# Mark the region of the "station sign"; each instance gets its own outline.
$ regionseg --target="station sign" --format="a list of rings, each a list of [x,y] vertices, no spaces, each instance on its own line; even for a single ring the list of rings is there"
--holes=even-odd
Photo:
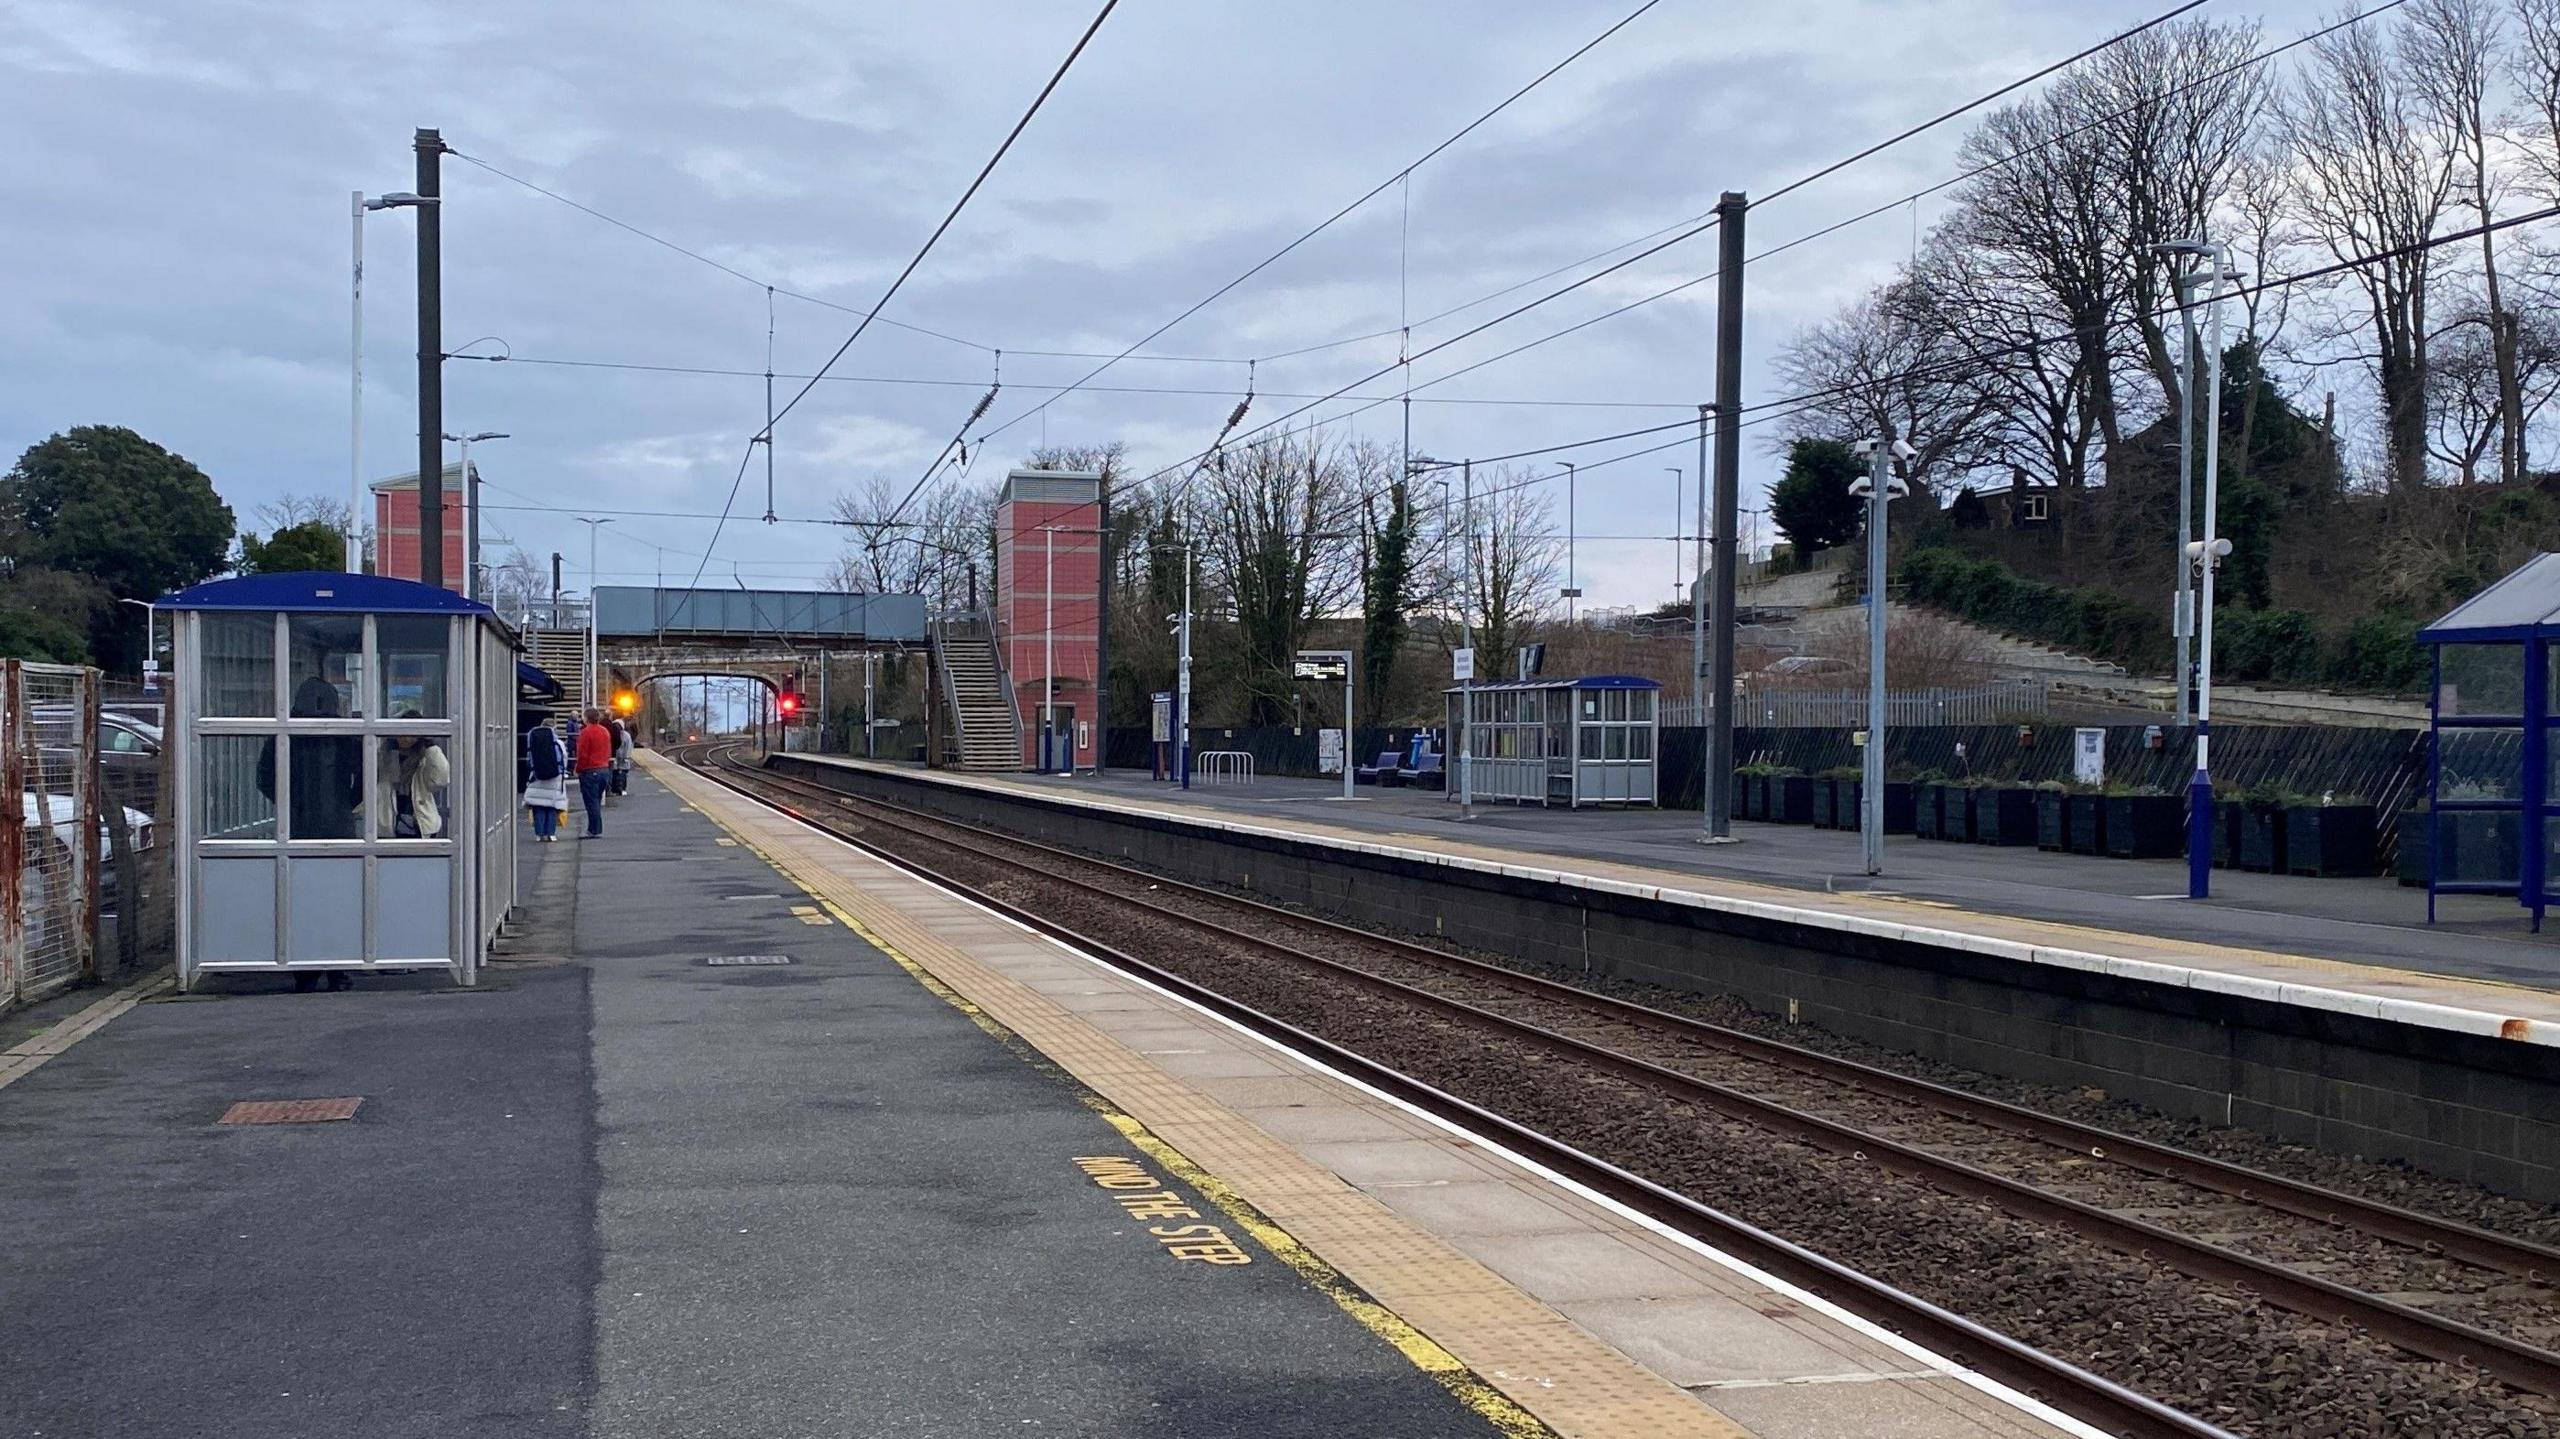
[[[1295,657],[1292,674],[1293,680],[1303,682],[1339,682],[1346,679],[1349,673],[1349,654],[1342,652],[1299,652]]]
[[[1472,647],[1461,647],[1452,651],[1453,679],[1459,682],[1473,681],[1475,675],[1475,657]]]

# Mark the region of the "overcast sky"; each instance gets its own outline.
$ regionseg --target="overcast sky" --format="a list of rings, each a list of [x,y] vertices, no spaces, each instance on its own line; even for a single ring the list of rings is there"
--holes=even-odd
[[[73,424],[126,424],[204,467],[246,523],[279,495],[348,491],[348,192],[410,189],[412,129],[755,277],[749,284],[449,156],[444,167],[446,345],[495,335],[516,363],[447,363],[447,428],[511,432],[479,452],[490,535],[586,569],[584,513],[617,515],[598,550],[605,582],[683,581],[700,561],[762,410],[767,283],[861,309],[917,247],[1092,16],[1088,3],[390,4],[8,0],[0,20],[0,416],[0,458]],[[876,475],[911,484],[969,411],[1006,350],[993,429],[1097,363],[1023,351],[1118,351],[1402,166],[1635,6],[1471,0],[1179,4],[1125,0],[1031,128],[885,315],[954,339],[873,326],[814,395],[780,426],[773,508],[788,521],[826,516],[833,496]],[[1244,360],[1397,325],[1400,300],[1417,320],[1709,209],[1722,189],[1766,190],[2159,11],[2166,0],[1668,0],[1393,190],[1148,347],[1220,363],[1132,360],[994,439],[972,468],[983,479],[1041,443],[1125,442],[1139,465],[1169,464],[1207,445],[1246,381]],[[1688,418],[1710,386],[1711,283],[1431,389],[1413,405],[1415,449],[1448,458],[1499,453]],[[1687,449],[1589,470],[1579,485],[1577,571],[1592,605],[1670,598],[1673,465],[1695,470]],[[366,477],[414,468],[414,224],[396,211],[368,220]],[[1745,399],[1775,394],[1765,358],[1793,326],[1881,278],[1912,245],[1908,210],[1752,266]],[[1946,177],[1963,124],[1950,125],[1751,215],[1754,251]],[[1712,231],[1416,364],[1418,384],[1713,268]],[[760,460],[711,552],[710,573],[778,585],[814,584],[844,532],[803,522],[767,526]],[[1261,364],[1253,425],[1395,360],[1392,337]],[[786,296],[775,303],[775,369],[807,374],[845,339],[854,316]],[[1420,349],[1557,285],[1558,279],[1416,329]],[[2296,34],[2315,5],[2206,8]],[[749,371],[733,377],[530,364],[575,361]],[[1363,438],[1395,435],[1392,403],[1348,421]],[[1756,443],[1745,447],[1746,505],[1774,468]],[[1564,453],[1588,464],[1651,441]]]

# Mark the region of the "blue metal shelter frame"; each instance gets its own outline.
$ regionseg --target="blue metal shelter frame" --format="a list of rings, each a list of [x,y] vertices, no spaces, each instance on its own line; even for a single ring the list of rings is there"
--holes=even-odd
[[[2426,825],[2429,923],[2435,922],[2440,894],[2515,894],[2538,932],[2554,894],[2553,840],[2560,837],[2560,794],[2554,794],[2552,735],[2560,720],[2553,687],[2560,674],[2553,650],[2560,645],[2560,554],[2545,552],[2421,630],[2416,638],[2432,652]]]
[[[179,684],[170,731],[178,795],[178,967],[182,987],[211,972],[307,975],[315,971],[443,968],[467,986],[515,901],[517,638],[488,607],[451,592],[385,576],[300,571],[206,582],[158,602],[171,615]]]

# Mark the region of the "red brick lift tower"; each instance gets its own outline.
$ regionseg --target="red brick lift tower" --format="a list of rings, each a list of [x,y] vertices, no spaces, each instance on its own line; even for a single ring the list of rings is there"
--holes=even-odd
[[[1024,740],[1024,767],[1046,773],[1096,768],[1104,724],[1099,682],[1101,658],[1101,537],[1107,521],[1100,473],[1016,469],[1008,474],[996,510],[996,620]]]

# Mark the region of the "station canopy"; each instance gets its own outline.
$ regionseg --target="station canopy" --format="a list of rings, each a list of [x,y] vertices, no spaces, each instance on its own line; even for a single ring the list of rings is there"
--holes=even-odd
[[[2419,642],[2430,644],[2499,643],[2560,636],[2560,553],[2543,553],[2458,606],[2418,633]]]

